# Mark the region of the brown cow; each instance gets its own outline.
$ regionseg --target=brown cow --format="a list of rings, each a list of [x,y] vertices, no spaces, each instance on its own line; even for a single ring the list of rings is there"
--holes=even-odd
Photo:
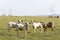
[[[49,22],[47,23],[43,22],[39,22],[43,25],[44,31],[44,32],[47,31],[47,28],[51,28],[52,32],[53,31],[55,30],[54,23],[55,22]]]

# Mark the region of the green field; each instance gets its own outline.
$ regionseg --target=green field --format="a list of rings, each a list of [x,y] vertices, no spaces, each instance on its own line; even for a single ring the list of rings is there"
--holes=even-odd
[[[0,16],[0,40],[60,40],[60,18],[51,18],[40,16],[18,16],[20,17],[16,16],[8,16],[10,17],[6,16]],[[33,29],[31,23],[29,26],[29,31],[28,29],[29,34],[28,32],[26,37],[24,37],[24,31],[19,31],[19,37],[17,37],[17,33],[16,32],[14,27],[14,29],[12,28],[11,32],[11,36],[8,35],[8,29],[7,31],[8,27],[8,22],[10,21],[17,22],[19,20],[23,20],[23,24],[25,22],[30,22],[31,20],[35,20],[37,22],[46,22],[46,23],[50,21],[53,21],[55,24],[55,32],[57,33],[52,32],[49,28],[48,31],[48,33],[43,33],[41,34],[40,28],[36,29],[36,33],[33,33]]]

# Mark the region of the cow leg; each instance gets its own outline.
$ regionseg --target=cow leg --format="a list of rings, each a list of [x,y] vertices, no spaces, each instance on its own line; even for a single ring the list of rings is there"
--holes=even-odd
[[[56,29],[53,27],[52,26],[51,31],[54,31]]]
[[[27,30],[24,30],[24,40],[26,40],[27,34]]]
[[[45,32],[48,33],[47,28],[44,28],[44,34]]]
[[[34,32],[35,34],[36,27],[34,27]]]
[[[16,26],[17,36],[19,36],[19,28],[17,27]]]
[[[35,27],[33,25],[33,31],[35,34]]]
[[[27,34],[27,31],[25,29],[24,32],[25,38]]]
[[[10,37],[11,35],[11,31],[10,33],[11,27],[9,27],[8,30]]]
[[[35,27],[33,30],[34,34],[35,32]]]
[[[43,28],[41,24],[41,33],[43,33]]]

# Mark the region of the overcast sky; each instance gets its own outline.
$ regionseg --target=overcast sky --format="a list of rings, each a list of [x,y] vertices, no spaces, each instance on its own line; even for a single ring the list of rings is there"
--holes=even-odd
[[[22,16],[31,15],[48,15],[52,13],[50,13],[50,9],[53,5],[54,9],[54,13],[59,14],[60,14],[60,0],[0,0],[0,15],[4,14],[8,14],[11,13],[13,15],[18,15]]]

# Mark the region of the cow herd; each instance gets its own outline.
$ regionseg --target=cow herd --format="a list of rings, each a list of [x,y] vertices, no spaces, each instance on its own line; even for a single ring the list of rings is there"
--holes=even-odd
[[[31,24],[34,32],[35,34],[36,29],[39,28],[40,28],[41,32],[40,30],[41,33],[46,32],[47,32],[47,28],[50,28],[52,32],[53,31],[55,30],[54,22],[46,22],[48,23],[42,22],[38,22],[38,23],[33,20],[29,22],[21,23],[24,21],[22,20],[18,20],[16,24],[16,22],[8,22],[8,30],[10,34],[11,28],[16,28],[17,34],[18,35],[19,34],[19,30],[23,30],[25,34],[26,34],[29,28],[29,24]]]

